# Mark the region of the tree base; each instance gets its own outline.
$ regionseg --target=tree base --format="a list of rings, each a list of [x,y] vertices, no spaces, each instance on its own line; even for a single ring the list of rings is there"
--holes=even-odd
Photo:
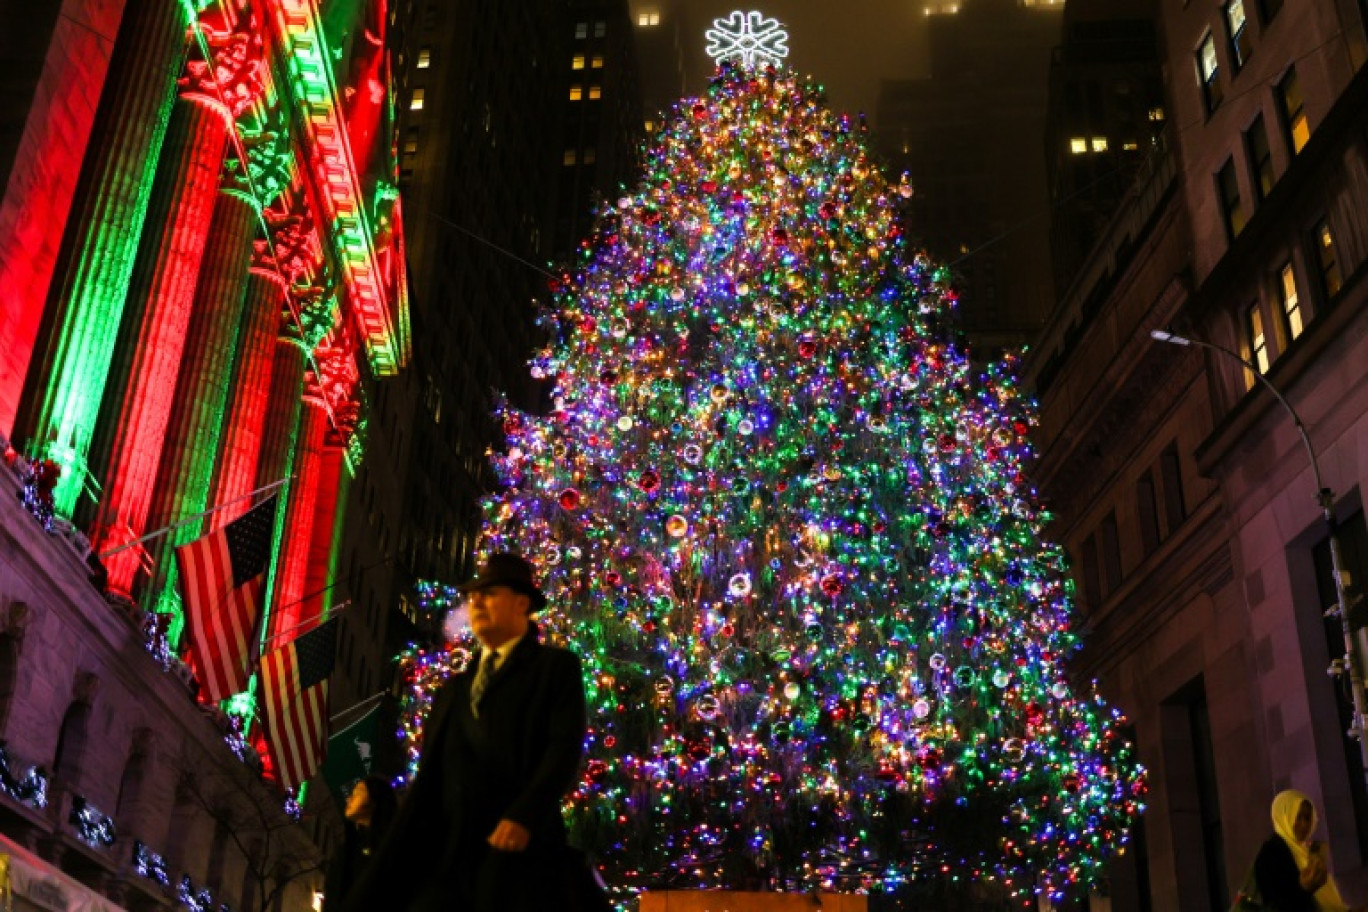
[[[649,891],[639,895],[639,912],[815,912],[867,912],[869,900],[867,896],[825,893],[803,893],[791,894],[764,892],[747,892],[716,890],[696,891]]]

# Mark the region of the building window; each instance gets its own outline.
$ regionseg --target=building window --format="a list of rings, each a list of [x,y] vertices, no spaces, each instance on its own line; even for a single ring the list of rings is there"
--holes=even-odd
[[[1325,300],[1333,299],[1339,292],[1342,284],[1342,277],[1337,258],[1334,238],[1327,222],[1323,219],[1312,229],[1312,239],[1315,249],[1315,255],[1318,268],[1322,294]]]
[[[1245,134],[1246,146],[1254,171],[1256,191],[1260,200],[1264,200],[1271,191],[1275,181],[1270,145],[1262,115],[1259,115]]]
[[[581,85],[576,84],[569,87],[569,101],[580,101],[583,96],[583,89]]]
[[[1108,594],[1115,592],[1120,586],[1123,578],[1122,563],[1118,527],[1115,512],[1111,511],[1103,520],[1099,529],[1099,546],[1104,580]]]
[[[593,148],[585,148],[581,156],[581,164],[586,165],[593,165],[596,161],[596,150]]]
[[[1160,458],[1160,475],[1167,527],[1167,534],[1172,535],[1182,524],[1186,517],[1186,509],[1182,479],[1182,468],[1176,442],[1172,442],[1166,447]]]
[[[658,12],[645,12],[640,14],[639,13],[637,25],[641,27],[654,27],[659,25],[660,18]]]
[[[425,90],[422,88],[415,88],[412,93],[410,104],[410,110],[416,111],[424,109],[425,95]]]
[[[1267,373],[1270,363],[1267,347],[1267,340],[1260,306],[1257,302],[1247,307],[1245,324],[1249,354],[1249,360],[1256,365],[1260,373]]]
[[[588,100],[600,100],[602,96],[601,86],[595,85],[591,85],[588,90]]]
[[[574,37],[578,40],[582,40],[588,37],[588,22],[576,22]]]
[[[606,34],[606,22],[602,21],[597,21],[594,23],[593,34],[593,38],[603,38]]]
[[[1150,122],[1157,123],[1162,123],[1165,119],[1165,113],[1162,106],[1156,106],[1149,109],[1147,113],[1147,117]]]
[[[1209,32],[1202,41],[1197,54],[1197,63],[1207,111],[1214,111],[1221,101],[1222,93],[1219,77],[1219,67],[1215,39]]]
[[[417,69],[428,69],[431,65],[431,52],[429,48],[421,48],[418,53],[417,59],[415,65]]]
[[[403,148],[404,155],[412,155],[417,152],[418,144],[416,138],[409,138],[405,140]]]
[[[1085,603],[1090,610],[1096,610],[1102,604],[1101,581],[1099,568],[1097,544],[1095,535],[1089,535],[1084,541],[1080,549],[1080,559],[1082,578],[1082,586]]]
[[[1085,154],[1088,149],[1088,144],[1086,138],[1082,137],[1075,137],[1070,140],[1070,150],[1072,154]]]
[[[62,722],[53,762],[53,779],[75,790],[79,790],[86,743],[90,706],[84,702],[74,701],[69,705]]]
[[[1228,160],[1217,175],[1218,197],[1228,238],[1232,240],[1240,234],[1245,226],[1246,218],[1240,197],[1237,177],[1233,158]]]
[[[1136,494],[1137,506],[1143,552],[1147,556],[1156,550],[1160,541],[1160,534],[1156,493],[1152,472],[1147,470],[1136,482]]]
[[[1293,340],[1299,337],[1303,330],[1303,320],[1296,285],[1295,271],[1290,260],[1281,267],[1279,279],[1279,295],[1283,314],[1289,338]]]
[[[565,150],[563,157],[563,165],[568,166],[573,166],[577,164],[578,158],[577,150],[573,148],[570,148]]]
[[[572,64],[571,68],[576,71],[585,69],[585,55],[581,54],[577,54],[572,57]]]
[[[644,124],[645,131],[649,134],[655,132],[657,125],[655,121],[647,119]]]
[[[590,60],[590,65],[592,69],[602,69],[604,66],[604,59],[603,55],[593,55]]]
[[[1091,140],[1091,151],[1095,153],[1106,152],[1108,149],[1108,141],[1106,137],[1093,137]]]
[[[1238,71],[1247,61],[1252,51],[1251,35],[1247,27],[1244,5],[1244,0],[1228,0],[1225,6],[1225,15],[1230,41],[1233,70]]]
[[[1309,139],[1309,126],[1300,90],[1298,78],[1294,69],[1290,69],[1278,84],[1276,89],[1287,139],[1293,154],[1299,153],[1304,147]]]

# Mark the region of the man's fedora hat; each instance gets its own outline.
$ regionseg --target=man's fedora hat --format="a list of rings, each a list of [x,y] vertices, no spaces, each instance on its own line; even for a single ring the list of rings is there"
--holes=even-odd
[[[475,577],[459,586],[460,591],[467,593],[495,586],[504,586],[529,596],[531,600],[531,611],[535,612],[545,607],[547,600],[534,581],[532,565],[524,558],[516,554],[504,552],[490,555]]]

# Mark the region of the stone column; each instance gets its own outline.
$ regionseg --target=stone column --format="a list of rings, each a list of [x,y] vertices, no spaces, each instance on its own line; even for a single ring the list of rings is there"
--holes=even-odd
[[[141,244],[90,459],[93,472],[103,480],[104,489],[92,536],[97,552],[118,546],[147,532],[147,521],[212,217],[226,143],[237,115],[253,101],[259,85],[260,38],[247,32],[214,37],[214,65],[199,60],[188,63],[157,176],[147,232]],[[140,564],[138,549],[128,549],[106,561],[110,590],[132,596]],[[231,98],[232,108],[226,107],[220,98]]]
[[[217,102],[198,96],[180,99],[173,115],[145,237],[129,291],[125,317],[106,386],[105,403],[90,454],[92,472],[103,481],[103,493],[92,538],[97,551],[108,550],[143,534],[185,344],[197,280],[204,251],[230,119]],[[110,589],[131,596],[139,564],[137,549],[128,549],[106,560]]]
[[[316,382],[309,382],[305,393],[293,463],[293,476],[278,561],[271,632],[281,637],[273,641],[272,646],[277,647],[295,636],[303,613],[309,561],[325,437],[329,427],[329,421],[322,393]]]
[[[87,458],[151,193],[151,174],[160,154],[171,111],[187,27],[183,4],[174,0],[130,0],[126,5],[56,260],[45,265],[43,280],[10,291],[17,295],[32,295],[38,285],[48,289],[45,308],[42,298],[7,301],[0,309],[0,340],[5,350],[31,356],[25,379],[18,365],[0,379],[0,398],[21,401],[13,436],[38,454],[57,461],[63,469],[55,494],[55,507],[62,516],[71,517],[84,482]],[[32,327],[27,321],[41,311],[41,324]]]
[[[253,199],[238,189],[225,189],[218,193],[194,298],[189,327],[147,521],[148,529],[161,528],[207,509],[211,479],[222,433],[246,290],[252,242],[258,214]],[[197,538],[208,526],[206,522],[186,524],[157,542],[151,550],[157,557],[150,603],[154,605],[162,593],[174,594],[176,575],[172,549]]]
[[[227,410],[209,498],[211,507],[233,503],[215,515],[214,524],[219,527],[242,515],[251,505],[243,496],[254,490],[268,413],[277,335],[286,305],[285,280],[277,272],[262,265],[258,254],[253,253],[253,265],[248,273],[246,298]]]

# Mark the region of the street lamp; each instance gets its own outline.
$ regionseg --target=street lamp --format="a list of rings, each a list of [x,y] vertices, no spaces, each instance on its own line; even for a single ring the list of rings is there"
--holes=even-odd
[[[1363,656],[1368,654],[1368,630],[1363,625],[1353,628],[1350,617],[1351,603],[1348,587],[1351,582],[1346,578],[1333,510],[1334,492],[1323,484],[1317,457],[1303,422],[1287,399],[1256,365],[1232,350],[1214,344],[1188,338],[1160,329],[1152,329],[1149,334],[1155,340],[1183,347],[1193,346],[1212,350],[1240,362],[1268,389],[1288,413],[1306,449],[1316,485],[1316,500],[1326,524],[1337,603],[1336,607],[1326,610],[1325,617],[1338,615],[1341,621],[1352,693],[1354,714],[1353,724],[1347,734],[1358,741],[1365,774],[1368,774],[1368,739],[1364,738],[1365,704]],[[1331,672],[1342,671],[1339,662],[1331,665]]]

